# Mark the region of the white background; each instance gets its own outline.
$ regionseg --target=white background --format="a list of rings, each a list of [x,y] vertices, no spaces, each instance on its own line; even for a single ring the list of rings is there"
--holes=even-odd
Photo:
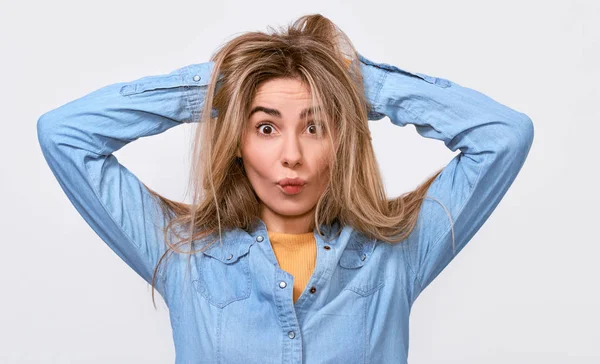
[[[113,1],[54,1],[2,1],[0,13],[1,151],[0,363],[173,363],[175,356],[167,308],[157,293],[158,311],[152,307],[149,286],[113,253],[76,212],[44,161],[36,136],[36,123],[41,114],[108,84],[171,71],[187,64],[205,62],[217,47],[242,32],[286,24],[305,14],[318,12],[330,18],[347,33],[360,53],[373,60],[447,79],[480,91],[532,118],[535,130],[534,143],[523,169],[496,210],[468,245],[417,299],[410,318],[410,364],[438,363],[600,363],[600,270],[598,141],[600,134],[600,3],[596,1],[334,1]],[[439,141],[419,136],[412,125],[400,129],[385,119],[370,122],[375,147],[390,197],[412,189],[455,155]],[[187,178],[191,127],[187,124],[150,138],[143,138],[115,153],[121,162],[151,187],[170,198],[183,199]]]

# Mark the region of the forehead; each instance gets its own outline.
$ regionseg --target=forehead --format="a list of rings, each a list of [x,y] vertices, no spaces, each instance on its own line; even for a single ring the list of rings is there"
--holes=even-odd
[[[256,105],[267,102],[281,104],[291,104],[306,105],[310,102],[311,96],[308,86],[298,79],[286,78],[276,78],[264,82],[260,84],[254,96],[252,104]]]

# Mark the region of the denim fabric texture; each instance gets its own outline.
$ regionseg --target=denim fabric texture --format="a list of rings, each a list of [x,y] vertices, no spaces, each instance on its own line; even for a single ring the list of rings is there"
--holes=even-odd
[[[296,304],[292,299],[293,276],[280,269],[269,240],[265,223],[259,217],[250,232],[239,229],[223,231],[223,242],[191,257],[191,269],[187,269],[187,255],[170,256],[166,274],[157,278],[157,288],[169,309],[177,363],[380,363],[406,363],[409,349],[409,315],[416,298],[465,246],[488,218],[512,184],[525,161],[533,142],[534,128],[528,116],[504,105],[481,93],[446,79],[408,71],[390,64],[374,62],[361,55],[358,60],[364,77],[365,92],[371,105],[369,120],[386,118],[399,127],[412,123],[422,137],[441,140],[452,151],[460,150],[428,189],[415,229],[405,241],[395,245],[365,237],[350,226],[323,226],[324,235],[315,234],[317,249],[316,266],[308,284]],[[45,159],[64,192],[85,221],[124,262],[149,283],[158,260],[165,249],[161,211],[139,179],[117,160],[113,153],[138,138],[155,135],[182,124],[198,121],[214,62],[205,62],[182,67],[167,74],[147,76],[132,81],[110,84],[43,114],[37,122],[38,139]]]

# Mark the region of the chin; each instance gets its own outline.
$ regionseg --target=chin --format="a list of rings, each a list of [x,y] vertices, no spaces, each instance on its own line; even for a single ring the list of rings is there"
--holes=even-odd
[[[303,203],[284,202],[284,203],[275,201],[274,203],[266,204],[267,207],[276,213],[280,215],[287,216],[296,216],[305,214],[311,210],[311,207],[307,206]]]

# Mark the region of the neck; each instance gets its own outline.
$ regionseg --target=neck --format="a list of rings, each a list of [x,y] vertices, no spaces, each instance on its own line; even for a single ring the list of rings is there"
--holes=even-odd
[[[314,214],[315,210],[313,209],[301,215],[296,215],[292,216],[279,214],[267,208],[263,205],[261,205],[261,217],[270,232],[277,232],[291,234],[299,234],[312,232],[314,228]]]

